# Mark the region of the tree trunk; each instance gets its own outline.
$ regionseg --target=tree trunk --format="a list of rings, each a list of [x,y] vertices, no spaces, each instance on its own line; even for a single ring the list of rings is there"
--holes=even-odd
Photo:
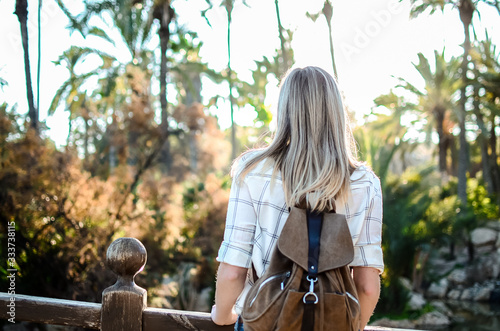
[[[36,91],[37,96],[36,109],[40,109],[40,83],[41,61],[41,14],[42,0],[39,0],[38,9],[38,41],[37,68],[37,87],[36,85],[37,91]]]
[[[230,107],[231,127],[231,143],[232,147],[231,158],[233,161],[236,157],[236,126],[234,120],[234,107],[233,88],[232,77],[231,60],[230,33],[231,29],[232,13],[233,5],[232,0],[226,0],[226,9],[228,18],[227,35],[227,41],[228,63],[228,72],[229,94]]]
[[[431,252],[421,250],[423,248],[418,248],[415,254],[414,259],[412,277],[412,287],[414,291],[420,292],[421,287],[422,285],[425,268]]]
[[[463,60],[461,69],[462,81],[463,83],[461,89],[459,108],[459,123],[460,133],[459,137],[460,147],[458,171],[458,197],[463,208],[466,206],[467,200],[467,195],[466,191],[467,187],[467,177],[466,175],[469,161],[468,148],[466,137],[466,130],[465,126],[466,116],[466,105],[467,99],[466,90],[468,83],[467,73],[468,69],[468,59],[470,47],[470,35],[469,28],[472,20],[472,16],[475,9],[471,0],[460,0],[459,9],[460,18],[463,24],[465,38],[463,47],[464,51]]]
[[[89,119],[87,115],[86,117],[84,117],[85,124],[84,141],[84,169],[88,170],[89,158],[89,147],[88,149],[89,143],[89,125],[88,123]]]
[[[495,193],[500,193],[500,169],[497,162],[498,157],[497,154],[497,138],[495,130],[496,126],[496,115],[492,113],[491,118],[491,126],[489,138],[489,146],[491,155],[490,158],[491,161],[490,166],[491,167]],[[497,195],[497,202],[500,203],[500,195]]]
[[[69,147],[71,135],[72,129],[72,115],[70,110],[69,115],[68,128],[68,132],[66,144],[66,149],[70,148]]]
[[[35,109],[34,101],[32,85],[31,74],[29,56],[29,52],[28,35],[27,22],[28,12],[27,7],[28,5],[27,0],[16,0],[16,8],[15,13],[18,17],[20,24],[21,33],[24,53],[25,72],[26,78],[26,84],[28,104],[29,109],[28,111],[28,115],[30,119],[30,126],[38,133],[38,113],[36,107]]]
[[[445,110],[437,106],[433,111],[436,121],[436,128],[438,136],[438,141],[439,141],[438,145],[439,163],[439,171],[444,175],[447,171],[446,156],[447,146],[448,142],[444,132],[443,126]]]
[[[455,136],[449,136],[450,144],[449,144],[451,155],[451,173],[452,175],[457,176],[458,170],[458,159],[459,159],[458,155],[457,142]]]
[[[490,157],[488,151],[487,137],[485,136],[486,130],[483,119],[481,114],[477,110],[476,118],[481,131],[477,138],[480,146],[481,151],[483,178],[486,185],[487,190],[490,195],[494,193],[495,185],[493,181],[492,171],[492,167],[490,163]],[[476,105],[473,107],[476,108]]]
[[[467,171],[469,159],[468,152],[468,148],[466,139],[465,124],[465,101],[466,98],[465,93],[463,90],[461,98],[465,100],[461,102],[460,108],[459,129],[460,127],[459,141],[459,147],[458,170],[458,177],[457,194],[461,204],[463,208],[466,206],[467,198],[467,192],[466,194],[467,186]]]
[[[448,260],[454,260],[455,258],[455,245],[454,238],[450,238],[451,241],[449,245],[449,255]]]
[[[496,115],[494,114],[492,114],[491,122],[490,137],[489,145],[491,150],[492,156],[494,156],[496,159],[497,151],[497,139],[495,130],[496,126]]]
[[[237,149],[236,142],[236,125],[234,121],[234,101],[232,93],[232,80],[233,79],[229,78],[229,85],[230,93],[229,91],[230,105],[231,127],[231,143],[232,147],[231,158],[233,161],[236,157],[237,152],[236,149]],[[228,72],[230,77],[232,74],[232,70],[229,68]]]
[[[160,27],[158,32],[160,41],[160,49],[161,53],[160,60],[160,73],[159,77],[160,83],[160,94],[161,116],[161,127],[162,135],[165,139],[164,145],[160,153],[160,162],[166,165],[167,171],[171,168],[172,159],[170,155],[170,142],[168,138],[169,133],[167,91],[167,83],[166,79],[167,75],[167,53],[170,34],[169,25],[173,16],[173,10],[170,6],[170,1],[164,1],[164,3],[160,4],[156,9],[155,17],[160,21]]]
[[[487,190],[490,195],[494,193],[494,185],[492,175],[492,168],[490,164],[490,157],[488,151],[487,135],[488,133],[484,122],[483,115],[480,110],[479,93],[479,88],[476,84],[474,87],[473,104],[474,114],[475,114],[477,123],[479,127],[479,135],[477,136],[477,140],[480,146],[481,152],[481,159],[483,175],[483,179],[486,185]],[[479,71],[475,70],[475,76],[477,77]]]
[[[186,111],[195,107],[201,107],[201,80],[200,73],[196,72],[192,72],[194,73],[189,73],[187,78],[189,81],[184,82],[186,93],[185,99]],[[199,153],[198,140],[198,126],[188,125],[189,129],[188,137],[189,153],[189,157],[190,171],[195,175],[198,171],[198,157]],[[197,116],[196,123],[199,119]],[[194,113],[198,114],[198,111],[194,112]]]
[[[161,5],[160,10],[160,15],[159,19],[160,23],[160,27],[158,32],[160,41],[160,49],[161,53],[160,58],[160,74],[159,78],[160,82],[160,96],[161,114],[162,124],[168,123],[168,115],[167,90],[167,84],[166,80],[167,72],[167,57],[166,53],[168,49],[168,46],[170,35],[169,25],[172,18],[170,17],[169,8],[169,4],[168,2]]]
[[[333,12],[333,8],[331,3],[327,0],[324,4],[322,11],[325,16],[327,22],[329,35],[330,54],[331,56],[332,64],[335,77],[338,81],[338,74],[337,72],[334,54],[333,38],[332,33],[332,23],[331,23]]]
[[[288,52],[285,43],[287,42],[286,41],[283,35],[283,31],[284,29],[281,22],[278,0],[275,0],[275,4],[278,27],[281,50],[281,54],[283,62],[279,69],[279,75],[278,80],[287,70],[290,65],[288,56]]]
[[[470,232],[468,235],[467,243],[468,261],[470,263],[474,262],[475,254],[475,250],[474,245],[470,237]]]
[[[109,126],[108,128],[109,140],[109,173],[111,176],[114,172],[114,169],[117,167],[118,163],[117,149],[116,142],[116,136],[118,128],[117,120],[115,115],[113,113],[112,118],[112,122]]]

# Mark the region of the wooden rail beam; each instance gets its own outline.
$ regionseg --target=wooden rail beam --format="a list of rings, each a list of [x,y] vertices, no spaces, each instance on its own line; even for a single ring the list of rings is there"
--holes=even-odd
[[[154,308],[148,308],[144,310],[143,319],[143,331],[156,331],[160,330],[177,331],[230,331],[234,330],[234,325],[224,326],[219,326],[213,323],[209,313],[204,313],[189,311],[184,311],[164,309]]]
[[[233,326],[218,326],[213,323],[209,313],[153,308],[146,308],[147,291],[134,283],[134,276],[144,268],[147,258],[146,250],[140,241],[134,238],[119,238],[110,245],[107,252],[107,265],[114,271],[118,278],[115,284],[104,290],[102,304],[31,296],[15,294],[14,296],[0,292],[0,307],[7,308],[10,302],[15,301],[15,320],[49,324],[75,326],[106,331],[157,331],[161,330],[176,331],[233,331]],[[408,330],[367,326],[364,331],[416,331]],[[8,309],[0,309],[0,319],[9,320]]]
[[[74,326],[78,326],[93,329],[100,329],[101,308],[101,304],[59,299],[23,295],[15,294],[15,320],[49,324]],[[10,301],[11,295],[7,293],[0,292],[0,306],[5,308]],[[0,319],[8,320],[10,317],[7,313],[7,309],[0,309]]]

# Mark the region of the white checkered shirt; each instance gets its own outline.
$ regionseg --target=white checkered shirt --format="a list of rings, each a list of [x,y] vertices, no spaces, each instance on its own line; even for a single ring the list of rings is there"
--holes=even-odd
[[[268,264],[275,245],[288,216],[288,212],[281,180],[279,173],[272,188],[271,183],[272,168],[264,169],[263,162],[258,165],[239,183],[233,180],[229,201],[224,238],[218,253],[217,261],[241,267],[248,268],[253,264],[256,272],[259,277],[263,274]],[[361,266],[377,268],[382,273],[384,266],[381,247],[382,217],[382,194],[379,180],[371,170],[363,166],[352,173],[351,180],[351,193],[345,206],[337,206],[337,213],[346,215],[354,246],[354,259],[349,266]],[[236,305],[236,310],[240,313],[241,307],[238,303],[242,302],[251,284],[248,282]]]

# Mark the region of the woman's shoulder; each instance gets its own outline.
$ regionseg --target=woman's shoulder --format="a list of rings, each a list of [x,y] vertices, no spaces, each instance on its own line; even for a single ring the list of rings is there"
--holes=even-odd
[[[363,187],[367,186],[376,187],[380,187],[380,181],[379,177],[375,174],[371,168],[365,164],[361,164],[363,165],[358,166],[351,176],[351,186],[356,187]]]
[[[261,150],[251,150],[244,153],[237,158],[233,166],[233,176],[237,176],[245,169],[247,164],[253,160],[259,157],[261,153]],[[266,158],[261,160],[257,163],[253,165],[251,169],[247,174],[247,176],[264,175],[269,175],[273,173],[274,161],[268,158]]]

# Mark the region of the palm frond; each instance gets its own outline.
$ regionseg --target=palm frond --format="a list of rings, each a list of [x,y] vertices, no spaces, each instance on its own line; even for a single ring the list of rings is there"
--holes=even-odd
[[[399,79],[398,77],[399,83],[396,87],[401,87],[413,93],[418,96],[423,96],[426,94],[422,92],[412,84],[407,81],[403,78],[400,77]]]
[[[485,2],[487,4],[496,8],[500,16],[500,1],[498,0],[483,0],[483,2]]]
[[[97,27],[91,27],[88,32],[88,35],[93,35],[101,38],[107,41],[113,45],[114,47],[115,45],[114,40],[110,38],[108,34],[102,29]]]
[[[83,36],[85,37],[86,33],[86,22],[80,20],[75,16],[71,13],[62,1],[63,0],[56,0],[57,4],[69,20],[69,23],[67,27],[70,31],[70,33],[77,31]]]
[[[435,11],[438,10],[444,11],[444,8],[448,1],[444,0],[410,0],[412,7],[410,11],[410,16],[411,18],[415,18],[428,10],[430,15],[434,14]]]
[[[1,78],[0,79],[0,88],[3,89],[3,87],[8,85],[8,83],[5,79]]]
[[[426,83],[426,85],[432,85],[433,81],[434,78],[430,68],[429,62],[422,53],[418,53],[419,62],[420,63],[416,64],[413,63],[414,66],[420,74],[424,79]]]
[[[61,101],[61,100],[65,98],[66,91],[71,84],[71,82],[69,79],[63,83],[58,89],[49,107],[48,111],[48,115],[51,116],[54,114]]]
[[[313,21],[314,23],[318,19],[321,14],[321,12],[316,13],[312,14],[308,12],[306,12],[306,17],[307,17]]]

